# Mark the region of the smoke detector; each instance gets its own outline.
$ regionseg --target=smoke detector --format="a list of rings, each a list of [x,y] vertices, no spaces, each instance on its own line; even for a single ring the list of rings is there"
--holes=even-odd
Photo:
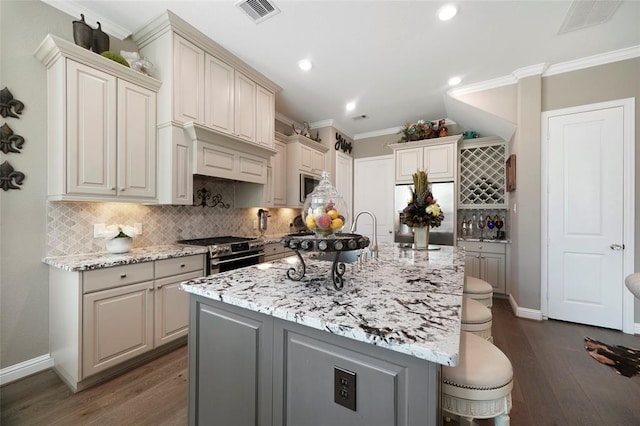
[[[244,11],[249,17],[253,19],[255,23],[260,23],[279,13],[280,11],[274,4],[267,0],[240,0],[234,4]]]

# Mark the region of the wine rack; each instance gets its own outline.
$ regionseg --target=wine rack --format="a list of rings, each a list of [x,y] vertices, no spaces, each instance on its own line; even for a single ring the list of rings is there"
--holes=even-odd
[[[459,198],[458,208],[506,208],[506,178],[505,171],[506,145],[503,139],[496,137],[483,138],[463,141],[460,148]]]

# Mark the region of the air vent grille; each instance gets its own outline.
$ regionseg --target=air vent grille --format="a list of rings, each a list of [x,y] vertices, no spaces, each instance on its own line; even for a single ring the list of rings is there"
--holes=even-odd
[[[618,0],[574,0],[571,4],[563,22],[557,34],[562,34],[601,24],[609,20],[615,13],[622,1]]]
[[[265,20],[279,13],[280,11],[277,7],[267,0],[241,0],[235,4],[257,23],[263,22]]]

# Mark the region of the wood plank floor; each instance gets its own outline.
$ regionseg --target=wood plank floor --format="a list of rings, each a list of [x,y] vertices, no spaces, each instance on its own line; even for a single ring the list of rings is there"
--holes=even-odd
[[[539,322],[515,318],[506,299],[495,299],[493,310],[493,328],[494,342],[511,360],[515,372],[511,424],[516,426],[563,425],[608,425],[627,426],[640,425],[640,377],[628,378],[619,375],[611,368],[593,360],[583,348],[583,337],[588,336],[607,343],[640,348],[640,336],[633,336],[610,330],[556,321]],[[187,377],[187,348],[183,347],[103,384],[76,394],[71,393],[52,371],[45,371],[0,388],[0,424],[4,426],[17,425],[186,425]],[[489,420],[482,420],[481,425],[494,424]]]

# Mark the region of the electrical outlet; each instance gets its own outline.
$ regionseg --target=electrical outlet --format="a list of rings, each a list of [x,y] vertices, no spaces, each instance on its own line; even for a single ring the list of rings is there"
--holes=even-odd
[[[134,227],[136,231],[136,235],[141,235],[143,231],[143,228],[142,223],[134,223]]]
[[[94,224],[93,229],[93,238],[102,238],[102,236],[104,233],[106,229],[105,224]]]
[[[338,367],[334,367],[334,402],[356,412],[356,373]]]

